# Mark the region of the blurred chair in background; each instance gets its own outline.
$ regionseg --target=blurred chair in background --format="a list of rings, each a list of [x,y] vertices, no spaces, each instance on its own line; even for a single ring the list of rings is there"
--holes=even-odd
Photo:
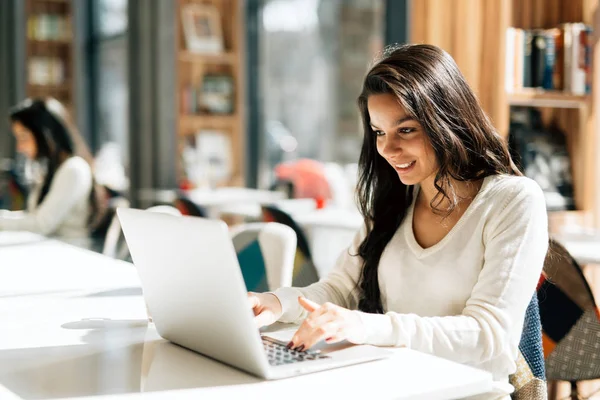
[[[17,166],[19,163],[10,159],[0,159],[0,210],[21,210],[26,208],[26,201],[28,193],[28,189],[20,171],[24,167],[18,168]]]
[[[291,286],[297,242],[295,232],[289,227],[285,225],[271,222],[272,223],[255,223],[243,224],[232,227],[231,232],[232,241],[237,254],[243,277],[248,291],[261,292],[269,291],[286,286]]]
[[[129,255],[129,251],[123,236],[120,223],[118,217],[115,212],[106,235],[102,252],[106,256],[123,260],[128,259]],[[167,205],[159,205],[148,208],[147,211],[162,213],[177,216],[182,216],[181,212],[175,207]],[[120,207],[129,208],[129,203],[123,202]]]
[[[277,222],[293,229],[297,237],[297,249],[295,258],[292,282],[292,286],[301,287],[307,286],[318,281],[319,277],[313,261],[307,238],[303,230],[294,220],[290,215],[274,206],[266,205],[262,207],[263,219],[267,222]]]
[[[120,207],[130,207],[130,202],[123,194],[106,187],[101,186],[103,189],[100,194],[104,198],[100,200],[106,205],[101,212],[96,214],[90,226],[90,236],[92,241],[91,246],[91,250],[101,252],[103,251],[109,233],[116,217],[116,209]],[[120,227],[118,229],[120,233]]]
[[[186,197],[180,195],[174,202],[175,206],[180,212],[183,215],[194,216],[199,217],[208,218],[208,213],[205,209]]]

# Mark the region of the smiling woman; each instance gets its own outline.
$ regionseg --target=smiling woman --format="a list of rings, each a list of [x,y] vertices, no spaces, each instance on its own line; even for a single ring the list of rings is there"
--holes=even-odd
[[[406,45],[387,49],[366,75],[358,102],[364,130],[359,166],[358,198],[364,224],[329,276],[306,288],[282,288],[270,294],[249,294],[259,326],[277,321],[302,323],[289,346],[305,350],[321,340],[408,347],[490,371],[496,382],[493,393],[485,394],[484,399],[508,399],[513,389],[507,378],[516,371],[518,350],[526,310],[534,294],[548,248],[547,218],[543,193],[536,183],[522,175],[511,159],[507,147],[491,124],[452,58],[444,51],[432,45]],[[545,390],[543,381],[534,384]]]

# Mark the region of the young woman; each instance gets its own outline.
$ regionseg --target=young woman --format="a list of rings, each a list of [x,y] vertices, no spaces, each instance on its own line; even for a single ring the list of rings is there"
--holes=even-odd
[[[507,377],[514,372],[526,309],[535,291],[548,247],[547,218],[543,193],[537,184],[520,173],[511,160],[506,144],[494,129],[452,58],[440,48],[428,45],[406,45],[391,49],[368,71],[358,103],[364,126],[364,137],[359,164],[358,200],[365,224],[347,251],[343,253],[329,276],[306,288],[282,288],[271,294],[249,293],[257,324],[263,326],[277,321],[302,323],[289,345],[305,350],[324,338],[327,342],[346,340],[354,343],[387,346],[404,346],[491,371],[496,382],[494,392],[484,398],[507,398],[512,389]]]
[[[17,151],[24,155],[28,160],[36,162],[38,173],[33,176],[34,184],[27,201],[27,210],[15,212],[5,211],[0,212],[0,230],[22,230],[74,239],[85,239],[89,237],[89,223],[97,207],[92,172],[90,164],[91,156],[82,140],[73,129],[69,129],[67,113],[61,104],[55,99],[42,100],[38,99],[28,99],[15,107],[10,114],[12,130],[16,140]]]

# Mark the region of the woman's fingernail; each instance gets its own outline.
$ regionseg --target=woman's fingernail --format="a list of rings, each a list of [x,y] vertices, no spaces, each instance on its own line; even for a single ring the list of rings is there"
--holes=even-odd
[[[303,351],[305,347],[304,345],[300,345],[300,346],[295,349],[295,350],[299,352]]]
[[[287,349],[291,349],[294,345],[293,341],[290,341],[286,346]]]

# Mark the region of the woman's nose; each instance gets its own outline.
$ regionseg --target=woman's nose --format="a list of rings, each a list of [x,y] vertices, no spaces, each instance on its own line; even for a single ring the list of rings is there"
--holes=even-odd
[[[386,139],[383,146],[382,153],[387,159],[387,156],[389,156],[397,154],[401,151],[401,146],[399,146],[398,142],[394,140]]]

